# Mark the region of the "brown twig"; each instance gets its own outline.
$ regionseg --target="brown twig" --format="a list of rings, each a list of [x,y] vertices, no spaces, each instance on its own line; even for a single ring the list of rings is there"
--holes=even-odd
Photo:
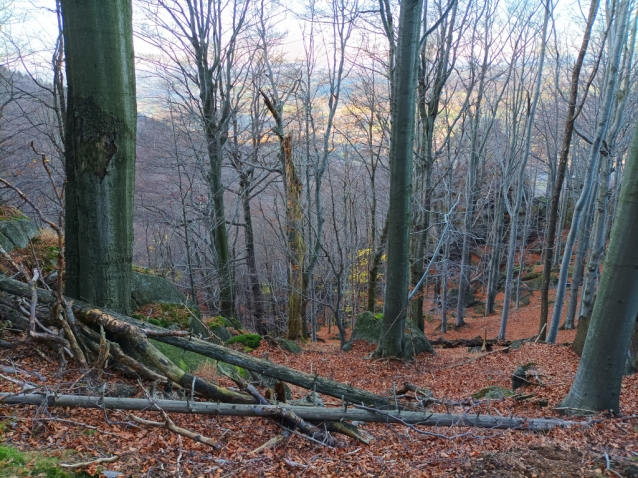
[[[110,463],[116,461],[121,456],[117,455],[113,455],[115,456],[102,458],[86,462],[82,462],[74,464],[70,464],[60,463],[61,467],[69,469],[74,469],[86,467],[92,465],[106,463]]]

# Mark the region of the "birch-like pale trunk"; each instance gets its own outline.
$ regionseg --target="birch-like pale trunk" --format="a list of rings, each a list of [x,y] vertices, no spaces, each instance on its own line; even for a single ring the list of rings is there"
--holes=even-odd
[[[589,169],[579,198],[575,205],[570,230],[565,245],[565,249],[561,265],[552,319],[546,342],[555,343],[561,319],[569,270],[573,249],[585,206],[589,198],[598,164],[600,155],[600,151],[609,126],[612,105],[616,96],[622,49],[626,39],[629,0],[623,2],[618,2],[617,15],[614,20],[615,26],[615,35],[612,52],[609,58],[606,75],[604,99],[601,105],[596,131],[592,141],[589,157]]]
[[[638,310],[638,248],[634,245],[638,233],[638,126],[634,133],[631,149],[623,179],[616,217],[612,229],[609,247],[581,359],[574,381],[568,394],[561,404],[565,412],[572,414],[594,413],[607,410],[619,411],[619,400],[628,347],[631,340]]]

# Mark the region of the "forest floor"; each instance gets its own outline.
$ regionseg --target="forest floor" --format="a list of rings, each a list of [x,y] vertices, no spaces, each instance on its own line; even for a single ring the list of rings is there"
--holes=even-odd
[[[339,435],[345,446],[331,450],[294,435],[273,449],[253,455],[249,453],[279,433],[278,428],[264,419],[254,418],[173,415],[174,423],[212,438],[220,445],[217,449],[179,437],[164,429],[131,426],[127,412],[0,405],[0,476],[76,476],[41,472],[36,459],[15,457],[6,450],[36,451],[58,462],[74,463],[117,455],[115,462],[83,468],[84,476],[126,476],[138,477],[263,476],[290,477],[314,476],[427,477],[549,477],[638,476],[638,467],[632,466],[638,454],[638,377],[634,375],[623,379],[620,417],[600,416],[590,419],[588,426],[538,432],[468,428],[420,427],[420,433],[401,425],[365,424],[361,427],[376,438],[367,446]],[[302,371],[315,373],[378,393],[389,393],[406,381],[431,390],[436,398],[464,405],[431,405],[432,412],[477,413],[524,417],[559,417],[554,409],[569,390],[578,365],[578,358],[567,345],[574,339],[575,331],[561,331],[556,345],[525,343],[517,350],[470,353],[467,348],[438,349],[436,355],[425,354],[408,363],[368,359],[375,346],[358,341],[350,352],[341,352],[334,327],[331,332],[324,328],[319,334],[326,342],[304,344],[302,353],[294,355],[268,345],[264,340],[252,354]],[[47,382],[29,378],[36,385],[64,393],[81,388],[84,378],[78,370],[67,370],[60,376],[57,364],[45,361],[27,341],[15,349],[0,351],[0,365],[40,372]],[[487,386],[511,387],[511,375],[516,366],[534,362],[542,385],[524,387],[523,393],[535,395],[530,399],[472,400],[472,394]],[[539,304],[537,291],[528,306],[512,311],[507,334],[509,340],[528,338],[537,333]],[[489,317],[467,318],[468,326],[446,333],[446,339],[496,335],[501,317],[498,313]],[[425,330],[430,339],[442,336],[434,331],[439,321],[432,321]],[[111,382],[135,383],[115,373],[104,377]],[[0,378],[1,391],[16,391],[12,383]],[[307,391],[292,386],[294,398],[301,398]],[[323,397],[327,405],[342,405],[335,399]],[[157,420],[157,413],[147,412],[138,415]],[[224,377],[213,377],[224,383]]]

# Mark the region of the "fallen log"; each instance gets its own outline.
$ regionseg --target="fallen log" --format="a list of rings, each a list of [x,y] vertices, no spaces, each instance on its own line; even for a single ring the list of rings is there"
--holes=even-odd
[[[387,398],[373,393],[315,375],[302,372],[239,352],[223,346],[214,344],[192,337],[157,336],[156,340],[227,363],[241,367],[257,373],[299,386],[303,388],[358,404],[364,403],[380,407],[386,407],[390,404]],[[166,330],[148,323],[111,311],[99,310],[84,302],[67,298],[74,313],[87,308],[103,312],[117,319],[140,328],[161,331]],[[10,294],[29,298],[32,292],[27,284],[5,277],[0,277],[0,289]],[[39,302],[43,304],[51,304],[55,303],[55,297],[48,291],[37,289]]]
[[[409,411],[379,410],[356,408],[332,408],[280,405],[249,405],[169,400],[155,400],[127,398],[68,395],[45,395],[33,393],[21,394],[0,393],[0,404],[15,405],[21,404],[44,405],[51,407],[72,407],[137,411],[162,411],[172,413],[251,417],[258,416],[280,416],[283,410],[288,411],[305,420],[316,422],[337,422],[343,420],[370,422],[416,424],[426,426],[458,426],[497,429],[518,429],[534,431],[546,431],[558,427],[578,427],[587,426],[592,422],[586,421],[570,421],[559,419],[509,417],[478,414],[451,414]]]
[[[449,340],[441,338],[434,340],[429,340],[433,347],[438,348],[448,348],[471,347],[482,347],[485,343],[485,347],[500,346],[506,347],[511,345],[511,341],[494,339],[485,340],[479,337],[472,339],[461,339]]]

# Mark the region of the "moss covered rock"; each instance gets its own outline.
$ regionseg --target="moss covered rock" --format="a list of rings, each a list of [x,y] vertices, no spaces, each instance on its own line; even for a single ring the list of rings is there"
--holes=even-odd
[[[259,347],[261,340],[261,336],[257,334],[242,334],[237,336],[233,337],[227,341],[227,345],[228,344],[238,343],[249,349],[255,349]]]
[[[473,398],[478,399],[483,399],[481,398],[490,399],[502,399],[510,397],[515,394],[513,391],[503,387],[497,386],[491,386],[482,389],[472,395]]]
[[[350,340],[343,348],[346,351],[351,349],[352,342],[359,340],[364,340],[373,344],[377,344],[381,334],[382,314],[375,314],[367,311],[358,315],[355,324]],[[404,332],[405,341],[404,344],[404,352],[406,356],[413,356],[424,352],[435,353],[433,348],[421,330],[410,320],[406,320]]]
[[[29,244],[29,240],[37,236],[39,231],[34,222],[24,216],[15,218],[0,220],[0,243],[7,253],[16,248],[24,248]]]
[[[297,354],[302,352],[302,348],[294,342],[290,340],[283,338],[277,338],[277,342],[280,347],[286,351],[291,352],[289,353]]]
[[[223,362],[217,362],[217,368],[218,372],[230,378],[234,381],[243,381],[248,382],[252,380],[253,378],[250,372],[244,368]]]

